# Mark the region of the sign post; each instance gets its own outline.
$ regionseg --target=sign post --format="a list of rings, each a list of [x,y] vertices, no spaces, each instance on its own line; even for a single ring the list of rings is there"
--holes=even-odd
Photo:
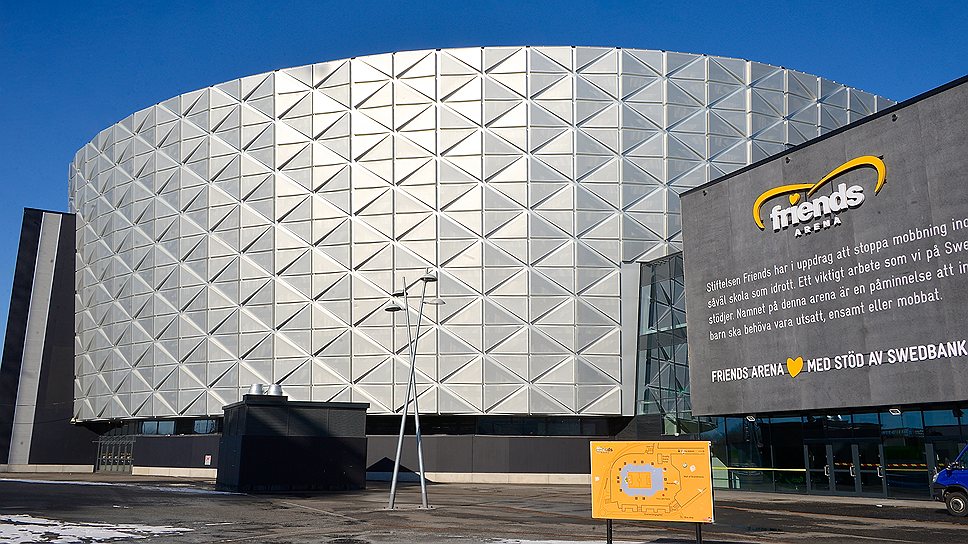
[[[695,523],[696,543],[702,543],[701,524],[714,522],[710,443],[705,441],[597,441],[591,443],[591,482],[592,518],[606,519],[606,542],[612,543],[612,520],[617,519]]]

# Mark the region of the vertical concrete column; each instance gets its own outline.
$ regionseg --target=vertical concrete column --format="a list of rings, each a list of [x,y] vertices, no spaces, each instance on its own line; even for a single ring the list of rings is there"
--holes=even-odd
[[[23,354],[21,365],[8,460],[9,465],[29,465],[29,455],[34,425],[35,414],[44,348],[46,339],[48,318],[61,221],[61,214],[44,213],[42,221],[29,307]]]

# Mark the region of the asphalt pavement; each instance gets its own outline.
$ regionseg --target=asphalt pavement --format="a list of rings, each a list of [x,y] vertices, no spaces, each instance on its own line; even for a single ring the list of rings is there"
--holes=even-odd
[[[605,522],[590,518],[589,487],[556,485],[437,484],[428,486],[432,509],[421,509],[418,485],[404,485],[400,490],[397,510],[387,511],[388,485],[371,482],[365,491],[309,495],[246,495],[215,492],[211,482],[125,476],[0,474],[0,542],[105,542],[124,541],[178,543],[376,544],[391,543],[446,543],[459,544],[605,541]],[[968,520],[948,516],[941,503],[846,497],[826,497],[723,491],[716,491],[716,523],[702,528],[705,544],[776,543],[802,543],[819,544],[853,542],[946,544],[968,542]],[[696,542],[693,525],[615,521],[615,542],[668,543]]]

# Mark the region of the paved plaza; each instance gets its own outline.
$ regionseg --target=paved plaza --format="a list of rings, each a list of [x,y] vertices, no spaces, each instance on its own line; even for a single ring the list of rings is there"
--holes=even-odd
[[[398,498],[399,509],[386,511],[387,485],[373,482],[366,491],[313,495],[246,495],[215,492],[211,482],[101,475],[6,475],[0,481],[0,542],[102,542],[125,541],[179,543],[239,542],[284,544],[491,543],[604,542],[605,522],[591,519],[588,486],[471,485],[439,484],[429,486],[432,510],[419,509],[419,487],[404,485]],[[968,541],[968,522],[946,515],[942,503],[839,497],[824,497],[721,491],[716,496],[716,523],[702,531],[706,544],[883,542],[898,543],[959,543]],[[683,543],[695,541],[692,525],[615,521],[616,542],[653,543]]]

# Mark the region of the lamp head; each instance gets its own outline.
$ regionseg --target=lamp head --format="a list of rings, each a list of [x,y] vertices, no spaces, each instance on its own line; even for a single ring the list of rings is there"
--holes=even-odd
[[[402,311],[405,309],[396,301],[392,301],[385,307],[385,311],[390,312],[395,312]]]
[[[436,275],[431,268],[428,268],[423,276],[420,277],[420,281],[427,283],[431,283],[439,281],[438,280]]]

